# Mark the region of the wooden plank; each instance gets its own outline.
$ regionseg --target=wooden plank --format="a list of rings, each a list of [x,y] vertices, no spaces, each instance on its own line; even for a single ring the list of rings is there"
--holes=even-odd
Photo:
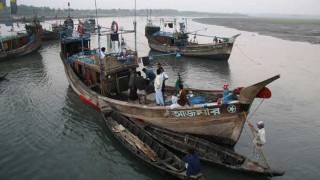
[[[157,155],[152,149],[143,142],[136,136],[130,132],[121,125],[116,125],[118,126],[113,126],[112,130],[117,133],[121,133],[125,138],[127,142],[133,146],[137,147],[140,150],[149,158],[153,161],[155,161],[155,158]]]

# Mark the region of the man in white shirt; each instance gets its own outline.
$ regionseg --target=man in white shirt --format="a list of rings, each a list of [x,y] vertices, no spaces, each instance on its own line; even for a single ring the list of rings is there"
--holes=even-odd
[[[160,69],[157,69],[157,74],[154,82],[154,86],[156,94],[156,101],[157,105],[163,106],[164,104],[163,96],[162,92],[163,80],[163,76]]]
[[[259,121],[257,124],[258,130],[254,129],[252,124],[249,121],[249,125],[256,133],[255,137],[253,141],[253,142],[255,145],[254,151],[254,155],[253,159],[255,164],[258,164],[260,157],[261,153],[261,149],[264,144],[266,143],[265,134],[264,124],[263,121]]]
[[[107,48],[103,47],[102,47],[100,51],[100,57],[102,60],[105,56],[105,49]]]

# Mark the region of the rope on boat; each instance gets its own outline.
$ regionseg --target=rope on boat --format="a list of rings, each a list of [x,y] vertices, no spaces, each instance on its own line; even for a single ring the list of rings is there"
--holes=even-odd
[[[238,45],[235,45],[242,54],[250,60],[250,61],[259,65],[261,65],[261,63],[257,62],[248,56],[247,54],[242,51]]]
[[[258,106],[253,112],[250,116],[250,117],[247,118],[247,121],[252,117],[259,108],[263,102],[265,98],[264,97]]]

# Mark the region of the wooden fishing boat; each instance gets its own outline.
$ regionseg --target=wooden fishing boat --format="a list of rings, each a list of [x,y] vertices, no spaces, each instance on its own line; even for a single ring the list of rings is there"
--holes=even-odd
[[[17,33],[17,34],[6,37],[1,37],[0,40],[0,61],[3,60],[7,59],[14,58],[26,55],[36,51],[40,48],[41,44],[41,42],[42,26],[38,23],[33,23],[35,22],[25,25],[26,32],[24,33]]]
[[[140,104],[123,100],[115,99],[118,97],[106,96],[99,96],[99,106],[104,107],[102,106],[110,107],[114,110],[119,112],[128,117],[132,117],[141,121],[148,123],[177,132],[193,135],[209,140],[213,142],[230,146],[234,146],[240,137],[246,119],[246,115],[249,111],[251,105],[253,101],[259,93],[266,85],[280,77],[281,76],[277,75],[259,83],[241,89],[240,94],[236,99],[230,101],[225,104],[219,104],[218,100],[222,95],[220,90],[203,90],[190,88],[194,97],[204,97],[206,101],[199,104],[195,104],[191,107],[186,107],[186,106],[174,109],[170,109],[170,105],[162,106],[157,106],[155,102],[151,100],[146,104]],[[171,95],[175,92],[175,88],[167,88],[166,93]]]
[[[48,30],[44,29],[42,35],[42,40],[59,40],[62,33],[63,32],[64,32],[68,29],[73,29],[74,27],[74,23],[70,15],[70,13],[64,21],[63,24],[53,23],[51,25],[51,30]]]
[[[87,19],[83,19],[85,20],[83,22],[79,20],[79,25],[80,23],[82,27],[84,32],[87,33],[92,33],[96,30],[95,29],[96,24],[95,19],[91,18]]]
[[[59,30],[58,32],[48,30],[44,29],[46,30],[43,30],[42,37],[41,37],[43,41],[54,40],[59,40],[60,38],[60,34]]]
[[[202,162],[205,162],[212,165],[219,167],[226,168],[237,171],[246,173],[259,175],[264,176],[282,176],[284,173],[284,171],[279,171],[270,169],[260,164],[257,165],[253,163],[253,161],[246,157],[233,151],[200,138],[185,134],[178,133],[161,128],[150,125],[145,125],[144,129],[151,136],[167,147],[174,150],[184,154],[186,153],[185,149],[192,147],[196,150]]]
[[[224,144],[230,146],[234,146],[241,134],[246,117],[252,103],[256,97],[268,98],[272,96],[261,96],[261,91],[266,89],[271,93],[265,86],[281,76],[277,75],[259,83],[238,90],[238,94],[234,99],[222,104],[220,104],[217,100],[222,97],[222,90],[215,90],[189,89],[194,97],[202,97],[204,101],[189,107],[182,107],[175,109],[171,109],[169,103],[164,106],[157,106],[154,99],[155,94],[148,94],[146,104],[141,104],[137,101],[129,101],[127,92],[130,75],[130,69],[138,66],[137,52],[128,50],[125,59],[117,54],[110,54],[100,60],[96,51],[85,51],[90,48],[90,40],[87,36],[69,37],[62,37],[61,44],[61,58],[64,65],[66,74],[70,84],[74,91],[79,95],[81,99],[97,108],[105,109],[109,110],[110,108],[128,117],[138,119],[147,123],[177,132],[193,135],[204,138],[216,143]],[[177,90],[173,87],[167,87],[165,96],[170,97]]]
[[[233,45],[236,39],[240,34],[238,34],[228,38],[224,37],[213,37],[213,43],[206,43],[202,44],[197,42],[196,36],[206,36],[194,33],[193,39],[189,37],[190,32],[186,32],[185,28],[187,23],[179,22],[180,28],[180,32],[176,29],[173,33],[166,31],[161,31],[161,27],[153,24],[151,20],[149,20],[145,28],[145,35],[148,40],[149,47],[153,50],[167,53],[178,52],[182,55],[187,56],[217,60],[227,61],[229,58],[232,51]],[[161,24],[177,24],[176,20],[169,22],[164,22]],[[172,25],[173,27],[176,25]]]
[[[125,147],[136,157],[143,162],[152,167],[156,169],[176,177],[180,179],[184,179],[187,177],[186,174],[185,163],[175,155],[150,136],[144,130],[137,126],[129,120],[119,114],[114,112],[115,113],[104,114],[104,118],[106,123],[108,127],[112,133],[119,141]],[[201,172],[199,175],[190,177],[193,179],[198,179],[202,177]]]

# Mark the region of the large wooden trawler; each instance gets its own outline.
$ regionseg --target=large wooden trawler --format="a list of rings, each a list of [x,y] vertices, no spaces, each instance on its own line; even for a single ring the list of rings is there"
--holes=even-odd
[[[229,38],[223,37],[224,38],[216,37],[212,37],[214,42],[210,43],[198,43],[195,36],[202,36],[199,34],[194,33],[194,39],[190,38],[191,32],[186,32],[186,22],[177,22],[177,18],[172,21],[164,21],[162,18],[162,25],[168,26],[176,29],[172,32],[164,30],[164,27],[158,26],[152,23],[151,19],[148,19],[147,25],[145,27],[145,35],[148,40],[149,47],[153,50],[167,53],[178,52],[184,56],[190,56],[194,57],[203,58],[226,61],[228,60],[232,51],[233,45],[236,39],[240,34],[235,35]],[[175,28],[179,23],[179,30]]]
[[[86,35],[81,36],[64,36],[61,40],[61,57],[69,83],[73,89],[80,97],[84,101],[102,110],[107,112],[111,109],[118,112],[127,117],[131,117],[150,124],[177,132],[190,134],[210,140],[210,141],[230,146],[234,146],[239,138],[246,120],[246,115],[249,111],[251,105],[256,97],[269,98],[271,94],[265,96],[261,95],[261,91],[268,90],[265,86],[281,76],[277,75],[261,82],[255,84],[238,90],[237,94],[234,99],[222,104],[216,101],[223,96],[221,90],[213,90],[189,89],[192,93],[194,97],[203,97],[205,101],[189,107],[182,107],[174,109],[170,109],[170,103],[163,106],[157,106],[154,99],[155,95],[151,94],[147,95],[147,100],[145,104],[141,104],[137,101],[128,100],[128,84],[130,77],[130,69],[138,67],[138,60],[136,51],[127,50],[125,57],[118,53],[113,53],[107,54],[105,58],[100,58],[98,51],[90,51],[90,38]],[[177,90],[173,87],[167,87],[166,92],[169,97]],[[114,36],[110,39],[117,39],[118,34],[114,32],[107,35]]]

